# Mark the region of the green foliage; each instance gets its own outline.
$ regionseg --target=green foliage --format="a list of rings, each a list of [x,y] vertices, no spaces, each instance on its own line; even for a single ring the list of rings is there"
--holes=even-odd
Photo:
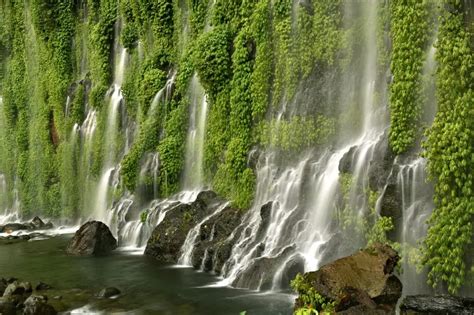
[[[129,152],[122,161],[121,166],[122,164],[121,173],[122,179],[125,186],[129,191],[134,191],[137,183],[137,178],[139,170],[140,162],[145,153],[155,149],[159,142],[159,135],[160,125],[156,116],[155,115],[146,120],[141,129],[137,139]]]
[[[264,121],[258,126],[257,135],[260,143],[266,146],[275,147],[282,150],[293,152],[304,149],[327,143],[329,139],[335,132],[335,123],[333,119],[320,115],[316,117],[298,116],[293,116],[288,120],[278,120],[274,119],[270,121]]]
[[[226,27],[216,27],[211,31],[203,34],[197,39],[196,46],[193,53],[193,62],[202,84],[212,99],[217,95],[231,78],[232,77],[231,44],[231,35]]]
[[[160,184],[159,182],[160,191],[164,197],[179,191],[180,178],[184,163],[184,158],[187,121],[187,112],[188,104],[183,100],[172,110],[165,126],[166,135],[158,146],[158,151],[160,155],[161,166],[160,167]]]
[[[251,134],[252,132],[252,100],[250,90],[251,80],[251,76],[253,65],[253,42],[248,29],[243,28],[239,33],[234,42],[234,52],[232,56],[233,74],[231,83],[230,106],[230,132],[232,136],[225,155],[225,163],[221,164],[216,174],[214,185],[217,191],[231,199],[238,208],[245,208],[249,207],[253,199],[255,178],[253,172],[247,165],[247,155],[252,144]]]
[[[131,49],[135,47],[139,38],[139,35],[136,28],[133,24],[127,24],[122,31],[120,37],[121,35],[121,41],[123,46],[128,49]]]
[[[427,43],[428,34],[427,5],[425,1],[421,1],[413,0],[409,1],[401,0],[397,0],[391,2],[391,26],[393,46],[391,68],[393,76],[393,82],[390,87],[390,107],[391,115],[390,136],[389,134],[391,148],[397,154],[403,153],[414,144],[419,121],[420,111],[421,73],[423,65],[424,50]]]
[[[386,234],[394,229],[394,225],[391,217],[387,217],[381,216],[383,217],[378,218],[372,228],[368,232],[366,237],[367,241],[367,245],[369,246],[375,243],[383,243],[381,244],[389,243],[389,241]]]
[[[142,223],[146,223],[149,213],[149,210],[145,210],[141,212],[140,215],[140,222]]]
[[[424,264],[430,268],[429,281],[434,287],[443,282],[447,284],[449,292],[455,293],[464,282],[466,271],[464,256],[466,249],[472,241],[473,230],[474,198],[474,105],[473,81],[474,65],[472,45],[472,33],[469,33],[464,24],[465,8],[461,1],[447,0],[444,3],[444,11],[440,18],[436,56],[438,64],[436,81],[437,89],[438,112],[433,124],[427,133],[427,139],[424,145],[426,150],[425,154],[428,160],[428,172],[435,185],[435,202],[436,208],[429,221],[430,226],[424,245]]]
[[[329,301],[325,298],[321,296],[304,276],[298,273],[294,279],[290,283],[291,287],[295,292],[299,294],[297,301],[299,308],[293,313],[297,315],[304,314],[330,314],[334,313],[335,302]]]
[[[139,84],[138,97],[142,110],[146,113],[156,94],[164,85],[166,81],[166,73],[159,69],[148,69],[143,75],[141,79]]]

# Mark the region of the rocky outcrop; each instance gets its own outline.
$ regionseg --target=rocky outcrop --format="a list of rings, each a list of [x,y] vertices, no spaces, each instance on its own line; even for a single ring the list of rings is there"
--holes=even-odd
[[[0,281],[0,300],[0,314],[7,315],[15,315],[19,313],[31,315],[52,315],[57,313],[53,306],[49,305],[47,302],[47,297],[40,295],[32,295],[33,291],[33,287],[30,282],[20,282],[15,278],[5,279],[1,278]]]
[[[222,266],[229,258],[231,254],[232,248],[238,236],[236,235],[229,237],[241,222],[242,211],[235,209],[229,206],[213,217],[212,217],[200,227],[200,233],[193,252],[192,263],[194,267],[200,269],[201,267],[205,271],[213,271],[220,273]]]
[[[187,237],[188,232],[214,210],[223,203],[223,200],[217,196],[213,191],[204,191],[199,193],[195,201],[188,204],[184,203],[180,203],[167,210],[164,220],[156,227],[147,243],[145,251],[145,255],[150,256],[161,262],[168,263],[176,263],[180,255],[180,250]]]
[[[31,296],[27,298],[24,304],[25,308],[23,314],[26,315],[55,315],[58,313],[57,312],[52,305],[47,304],[48,300],[46,296],[38,295],[31,295]]]
[[[295,248],[290,246],[291,247],[287,247],[278,254],[273,257],[260,257],[253,260],[251,264],[246,267],[236,278],[232,284],[234,287],[241,288],[247,288],[253,290],[271,290],[275,276],[275,271],[280,265],[283,268],[281,276],[287,280],[286,284],[289,283],[289,279],[293,279],[297,273],[304,269],[304,263],[300,256],[294,254]],[[283,283],[278,283],[278,286],[284,287]]]
[[[356,314],[363,309],[365,314],[390,314],[394,313],[396,304],[402,293],[402,285],[400,281],[396,276],[392,274],[399,259],[398,254],[392,248],[387,245],[376,244],[371,247],[360,251],[350,256],[342,258],[323,266],[317,271],[304,274],[304,281],[324,298],[328,301],[334,301],[336,304],[336,311],[345,314]],[[296,302],[297,309],[305,304],[298,298]]]
[[[404,298],[400,307],[401,314],[406,315],[424,315],[428,314],[433,315],[463,315],[474,314],[474,298],[466,298],[443,295],[441,296],[415,295],[417,296],[407,296]]]
[[[89,221],[80,227],[68,245],[66,252],[71,255],[82,256],[92,256],[90,255],[99,256],[108,254],[113,250],[117,248],[117,241],[112,234],[109,228],[104,223],[97,221]]]
[[[45,223],[44,223],[42,219],[37,216],[30,221],[31,222],[19,223],[8,223],[2,226],[0,226],[0,233],[10,233],[18,231],[25,231],[44,230],[53,228],[53,224],[51,222]]]

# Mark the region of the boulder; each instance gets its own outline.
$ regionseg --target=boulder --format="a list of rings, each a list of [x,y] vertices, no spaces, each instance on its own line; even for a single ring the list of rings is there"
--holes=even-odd
[[[120,295],[121,293],[122,292],[118,289],[114,287],[109,287],[102,289],[99,293],[98,291],[97,297],[102,298],[109,298]]]
[[[163,263],[176,263],[180,256],[180,250],[185,241],[189,231],[212,212],[224,201],[211,191],[204,191],[199,193],[195,201],[188,203],[181,203],[173,205],[166,213],[164,220],[154,229],[145,249],[145,255],[150,256]]]
[[[23,295],[21,294],[25,293],[25,288],[20,284],[16,281],[13,281],[15,282],[9,284],[5,290],[3,294],[4,297],[15,295]]]
[[[24,292],[27,293],[31,293],[33,290],[32,286],[30,282],[24,282],[20,283],[20,286],[24,288]]]
[[[336,310],[340,312],[348,310],[353,307],[364,308],[369,308],[373,310],[378,310],[374,314],[384,312],[383,314],[393,314],[396,304],[402,293],[402,285],[400,281],[396,276],[392,274],[399,259],[397,252],[387,245],[376,244],[350,256],[339,259],[323,266],[317,271],[304,274],[304,281],[318,292],[321,296],[327,300],[336,302]],[[297,309],[305,304],[298,298],[296,302]]]
[[[29,224],[33,230],[40,230],[49,229],[53,228],[53,224],[51,222],[45,223],[44,223],[42,219],[37,216],[35,216],[30,222]]]
[[[423,314],[438,315],[463,315],[474,314],[474,298],[466,298],[444,295],[439,296],[419,295],[413,296],[406,296],[403,300],[400,307],[401,314],[406,315],[419,315]]]
[[[27,298],[24,304],[25,306],[23,314],[28,315],[55,315],[58,313],[57,312],[52,305],[47,304],[47,297],[45,296],[35,295],[31,295],[31,296]]]
[[[35,291],[48,290],[53,288],[50,285],[40,281],[35,288],[37,290]]]
[[[97,221],[89,221],[80,227],[68,245],[66,252],[71,255],[82,256],[90,256],[92,255],[97,256],[109,254],[113,250],[117,248],[117,241],[112,234],[109,228],[104,223]]]
[[[200,227],[200,234],[195,245],[192,258],[192,263],[195,268],[202,268],[206,271],[217,271],[225,262],[229,258],[233,246],[236,240],[236,237],[228,238],[241,222],[242,211],[228,206],[218,214],[212,217]]]

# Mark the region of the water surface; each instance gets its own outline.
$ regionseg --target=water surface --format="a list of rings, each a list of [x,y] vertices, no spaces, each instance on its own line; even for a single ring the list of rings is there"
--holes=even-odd
[[[291,314],[293,296],[279,293],[261,293],[224,287],[211,287],[219,279],[207,273],[198,272],[189,268],[178,268],[167,265],[161,265],[146,256],[129,254],[120,250],[108,257],[72,257],[65,254],[65,248],[71,236],[61,235],[47,240],[23,242],[9,245],[0,245],[0,277],[16,277],[35,284],[39,281],[43,281],[60,290],[79,289],[91,290],[86,296],[88,307],[105,313],[136,314],[237,314],[245,310],[249,314]],[[106,302],[89,296],[107,286],[119,287],[123,294],[118,299]],[[55,290],[46,295],[58,294]]]

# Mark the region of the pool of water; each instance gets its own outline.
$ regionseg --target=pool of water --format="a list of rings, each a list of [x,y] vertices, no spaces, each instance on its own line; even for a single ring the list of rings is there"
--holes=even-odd
[[[247,315],[258,314],[291,314],[294,296],[281,293],[262,293],[225,287],[212,287],[219,279],[209,274],[196,271],[190,268],[178,268],[168,265],[161,265],[146,256],[117,251],[112,255],[104,257],[74,257],[64,254],[70,235],[59,235],[50,239],[44,240],[23,242],[0,246],[0,277],[15,277],[35,284],[40,281],[46,282],[59,291],[46,291],[47,295],[61,294],[68,295],[65,290],[78,289],[72,292],[89,291],[82,297],[78,297],[75,308],[87,306],[81,310],[86,313],[99,312],[110,314],[221,314],[239,314],[245,310]],[[115,300],[104,301],[93,297],[93,293],[110,286],[117,287],[122,291],[122,295]]]

